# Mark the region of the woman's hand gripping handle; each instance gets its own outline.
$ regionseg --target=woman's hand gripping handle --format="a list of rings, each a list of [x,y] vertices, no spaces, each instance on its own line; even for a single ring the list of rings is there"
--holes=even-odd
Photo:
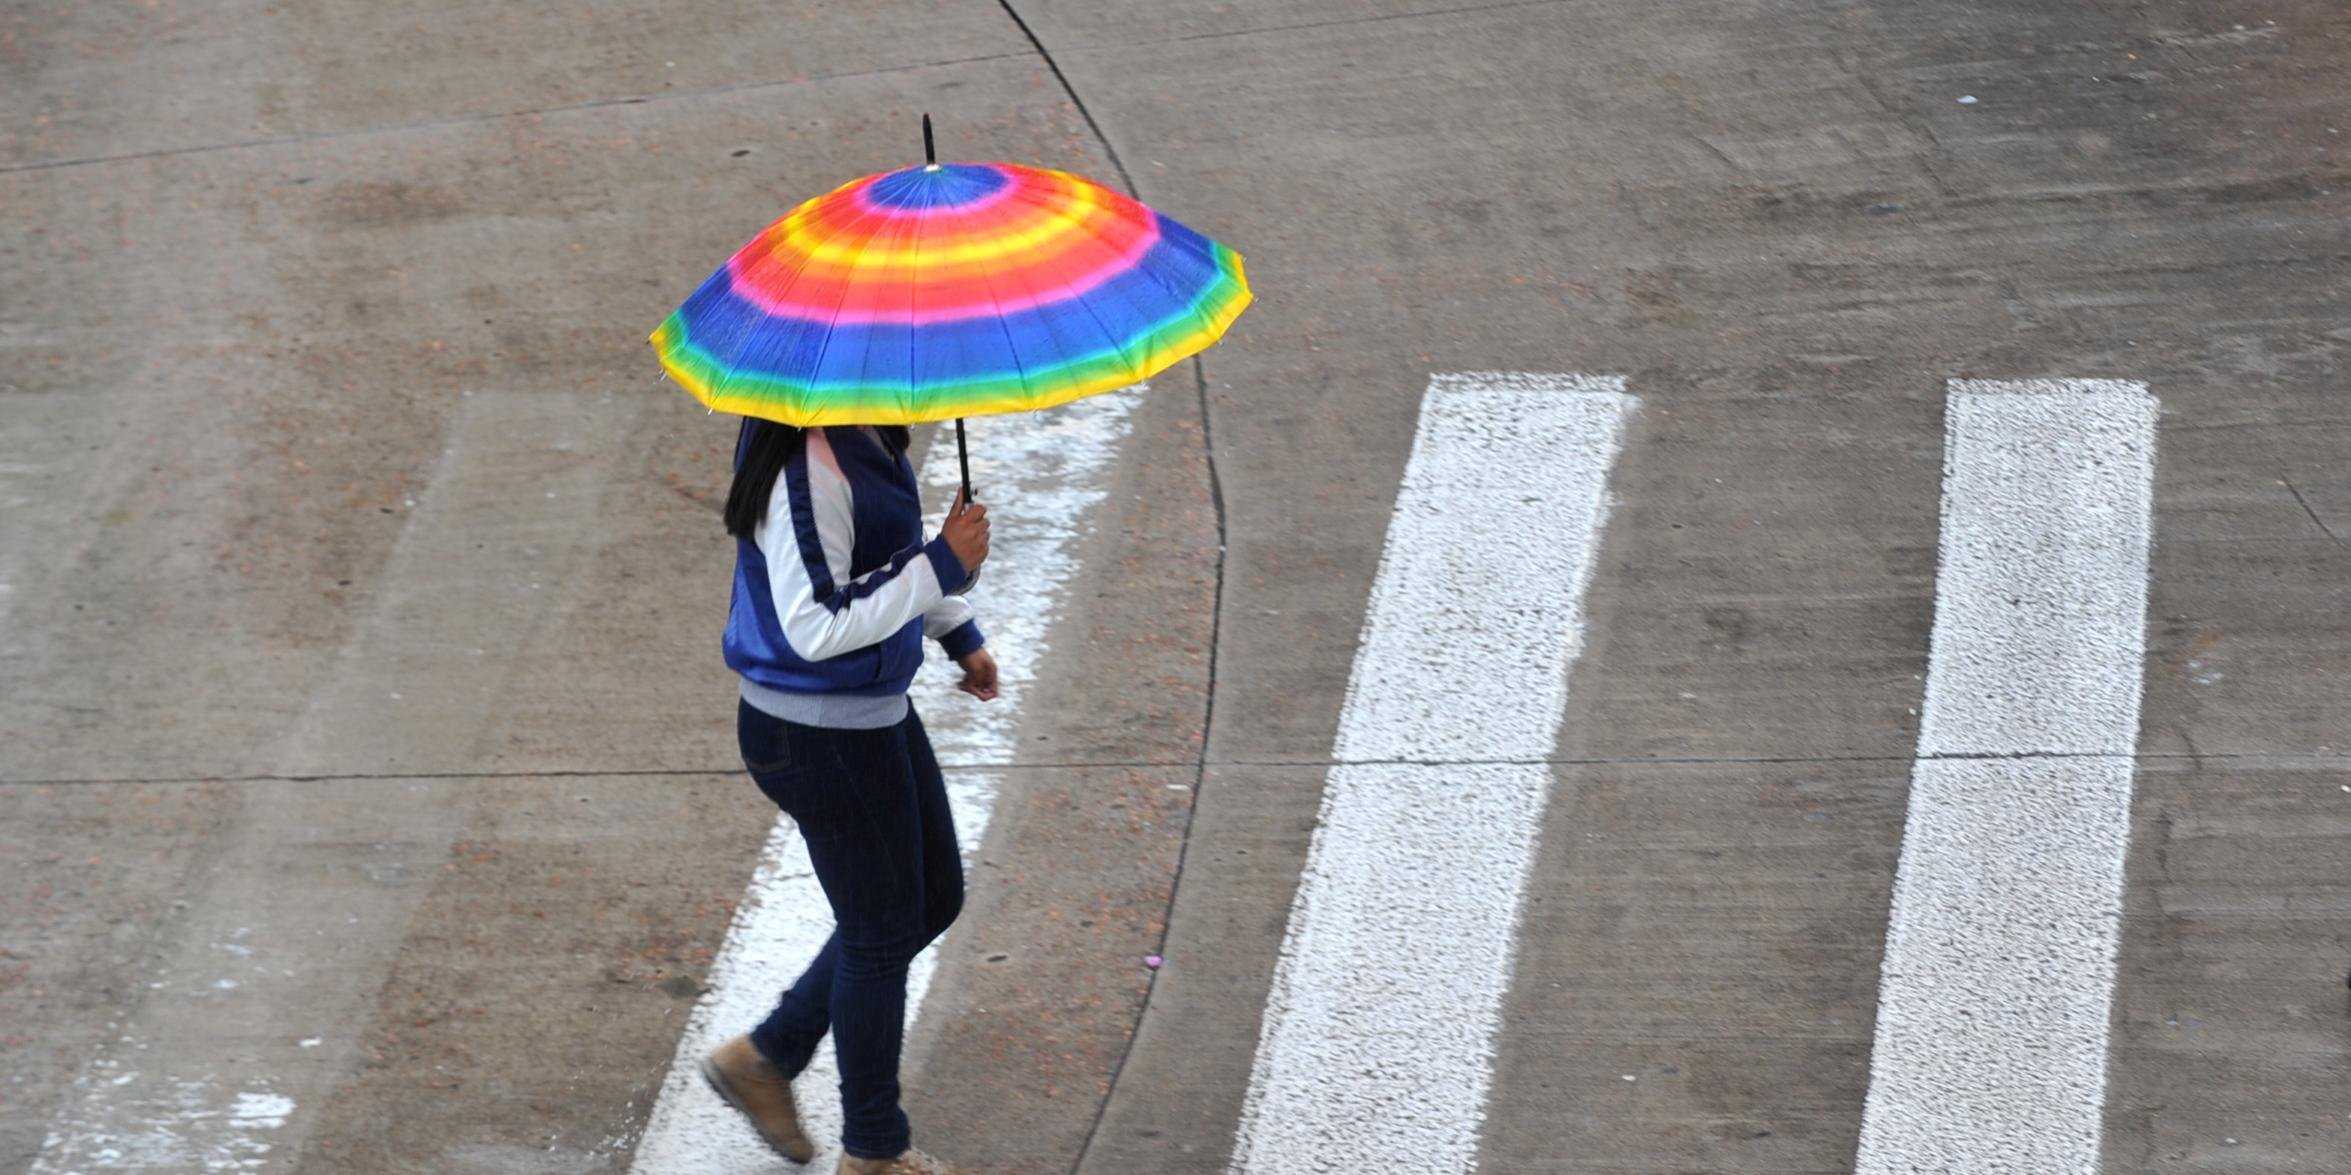
[[[967,502],[960,490],[941,528],[941,534],[968,574],[975,575],[989,554],[989,524],[987,518],[987,507],[983,504]]]

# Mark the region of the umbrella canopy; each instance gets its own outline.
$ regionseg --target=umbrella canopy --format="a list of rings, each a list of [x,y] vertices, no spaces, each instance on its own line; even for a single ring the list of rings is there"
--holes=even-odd
[[[1038,409],[1138,382],[1214,343],[1251,301],[1240,255],[1125,195],[1066,172],[1002,163],[951,163],[920,166],[861,178],[798,206],[764,230],[709,277],[650,337],[667,372],[711,409],[795,425],[902,424]]]

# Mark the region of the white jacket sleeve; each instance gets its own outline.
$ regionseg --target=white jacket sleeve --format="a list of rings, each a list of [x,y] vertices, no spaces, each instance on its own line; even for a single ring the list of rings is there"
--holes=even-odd
[[[974,618],[974,608],[965,595],[948,595],[924,613],[925,635],[938,642],[948,658],[959,661],[984,645],[987,639]]]
[[[966,596],[947,595],[923,613],[925,635],[934,641],[941,638],[972,620],[975,610]]]
[[[965,578],[961,563],[941,537],[900,551],[881,567],[853,579],[848,575],[855,532],[851,488],[832,459],[821,428],[807,433],[807,451],[780,473],[754,540],[764,556],[776,614],[786,641],[805,660],[820,660],[878,643],[939,604]]]

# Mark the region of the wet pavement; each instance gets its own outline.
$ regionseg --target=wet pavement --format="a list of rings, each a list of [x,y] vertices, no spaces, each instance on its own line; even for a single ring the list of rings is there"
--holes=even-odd
[[[715,522],[733,430],[660,381],[642,337],[717,261],[797,199],[912,159],[919,113],[940,119],[942,156],[1041,162],[1117,182],[1246,255],[1259,301],[1220,348],[1155,380],[1085,528],[954,929],[907,1052],[917,1142],[985,1171],[1226,1171],[1397,491],[1432,372],[1610,372],[1643,401],[1619,460],[1523,913],[1477,1155],[1398,1156],[1396,1170],[1830,1172],[1853,1169],[1934,609],[1946,378],[2143,380],[2161,405],[2141,717],[2105,1110],[2104,1171],[2338,1172],[2351,1168],[2344,964],[2351,954],[2351,414],[2341,404],[2351,332],[2350,14],[2323,5],[1755,3],[1337,4],[828,5],[22,8],[0,19],[0,200],[12,221],[0,286],[0,854],[16,883],[0,910],[0,1170],[625,1171],[774,817],[734,768],[731,683],[716,654],[730,551]],[[1021,607],[1017,585],[987,583],[982,610]]]

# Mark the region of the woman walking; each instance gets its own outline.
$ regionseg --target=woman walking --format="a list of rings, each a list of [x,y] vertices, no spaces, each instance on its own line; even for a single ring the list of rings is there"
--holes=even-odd
[[[705,1078],[780,1154],[807,1163],[816,1150],[800,1126],[790,1080],[806,1066],[829,1027],[837,1053],[844,1124],[839,1175],[947,1175],[947,1166],[913,1148],[898,1081],[908,963],[956,919],[964,894],[959,852],[939,766],[906,692],[930,637],[963,668],[960,688],[985,702],[997,695],[997,669],[962,591],[989,553],[986,509],[958,498],[938,537],[924,542],[918,489],[901,426],[795,427],[746,419],[724,521],[738,541],[732,600],[724,641],[726,663],[742,676],[737,730],[745,766],[761,790],[794,820],[837,922],[834,933],[762,1024],[718,1046],[701,1064]]]

